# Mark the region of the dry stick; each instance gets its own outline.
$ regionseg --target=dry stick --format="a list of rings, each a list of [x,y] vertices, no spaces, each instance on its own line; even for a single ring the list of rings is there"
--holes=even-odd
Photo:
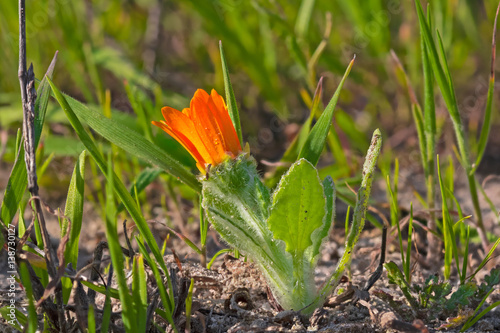
[[[382,231],[382,237],[380,259],[379,264],[376,270],[370,277],[366,283],[363,289],[365,291],[369,291],[369,290],[381,276],[383,272],[383,266],[385,262],[386,249],[387,239],[387,226],[384,226],[383,230]]]
[[[34,73],[32,63],[28,71],[26,69],[26,38],[25,7],[25,0],[19,0],[19,64],[18,75],[20,83],[23,111],[23,133],[25,152],[25,159],[28,181],[28,189],[33,197],[38,197],[38,187],[36,173],[35,148],[34,117],[35,117],[34,110],[36,95]],[[49,275],[53,279],[57,279],[57,271],[55,262],[56,254],[51,245],[50,238],[46,228],[44,217],[41,207],[40,200],[36,198],[35,203],[35,211],[41,230],[46,254],[45,258]],[[66,331],[63,303],[62,291],[59,280],[55,294],[58,308],[59,330]]]
[[[89,281],[92,282],[96,281],[100,276],[100,266],[102,259],[104,249],[108,249],[108,245],[106,241],[101,241],[97,246],[94,251],[92,264],[92,268]],[[93,291],[95,290],[89,288],[87,293],[88,299],[90,304],[95,304],[96,291]]]

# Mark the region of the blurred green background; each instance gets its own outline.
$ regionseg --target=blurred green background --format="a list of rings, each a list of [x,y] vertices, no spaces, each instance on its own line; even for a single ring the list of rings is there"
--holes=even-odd
[[[420,100],[422,93],[422,77],[419,30],[413,0],[333,0],[329,1],[241,0],[199,0],[169,1],[137,0],[80,1],[58,0],[27,0],[27,62],[33,62],[37,79],[41,79],[56,50],[60,52],[53,80],[63,91],[87,103],[110,109],[125,124],[147,135],[152,131],[135,118],[161,119],[160,106],[186,107],[196,88],[224,90],[218,47],[219,40],[223,42],[242,119],[244,135],[257,158],[278,161],[298,129],[308,117],[310,102],[320,75],[324,77],[324,101],[329,101],[350,59],[356,54],[356,62],[342,94],[335,118],[335,129],[339,142],[348,155],[360,155],[367,147],[373,129],[380,127],[390,148],[405,148],[418,145],[406,91],[398,80],[390,51],[394,50],[400,59]],[[497,1],[489,0],[430,0],[435,28],[441,31],[462,114],[470,131],[469,136],[474,141],[484,113],[490,62],[492,28]],[[0,1],[0,127],[9,134],[4,160],[13,161],[16,129],[20,127],[22,114],[17,74],[18,40],[17,1]],[[44,144],[45,154],[53,153],[57,156],[76,156],[82,149],[77,140],[72,141],[67,129],[53,124],[66,123],[63,112],[52,102],[49,106]],[[192,160],[174,143],[164,135],[153,138],[183,156],[186,164],[192,166]],[[451,126],[443,126],[441,149],[451,149],[453,134],[445,135]],[[500,139],[493,133],[486,156],[491,159],[499,155],[494,150]],[[437,113],[442,125],[450,120],[439,97]]]

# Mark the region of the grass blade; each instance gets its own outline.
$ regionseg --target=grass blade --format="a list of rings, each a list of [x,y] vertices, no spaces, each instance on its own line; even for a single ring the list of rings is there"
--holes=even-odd
[[[38,326],[38,321],[37,312],[35,306],[35,302],[33,294],[33,291],[30,278],[30,274],[28,270],[27,264],[21,261],[19,268],[20,278],[25,290],[28,301],[28,321],[26,326],[25,326],[23,331],[29,333],[36,333]]]
[[[470,277],[467,278],[471,279],[474,278],[474,277],[488,262],[491,258],[493,256],[494,252],[500,243],[500,238],[498,238],[491,248],[488,253],[482,261],[478,267]]]
[[[87,326],[88,332],[89,333],[96,333],[96,327],[95,314],[94,307],[91,303],[91,305],[89,305],[87,322],[88,328]]]
[[[207,265],[207,269],[210,269],[213,264],[217,258],[219,256],[225,253],[232,252],[233,250],[229,248],[225,248],[227,249],[222,249],[220,250],[215,254]]]
[[[105,223],[106,227],[106,236],[108,244],[108,247],[115,273],[122,306],[122,317],[123,323],[127,332],[137,332],[137,322],[135,317],[134,319],[134,310],[132,306],[132,299],[130,294],[125,276],[123,255],[120,244],[118,234],[116,216],[116,210],[114,194],[114,174],[111,161],[111,154],[108,155],[107,172],[106,197],[106,219]]]
[[[185,242],[186,246],[187,245],[198,254],[202,255],[203,253],[202,249],[198,248],[190,239],[182,234],[167,226],[166,228],[180,239]]]
[[[149,255],[145,246],[137,236],[136,239],[140,251],[148,263],[153,272],[162,302],[166,310],[164,313],[167,321],[171,324],[175,332],[178,332],[173,321],[172,314],[174,310],[174,304],[173,300],[169,296],[167,292],[162,278],[157,266]],[[168,278],[168,270],[165,274],[166,274]]]
[[[459,110],[451,77],[444,52],[442,41],[438,33],[439,51],[439,55],[429,27],[424,16],[422,7],[419,0],[415,0],[415,2],[421,33],[424,38],[429,57],[429,61],[433,68],[433,72],[453,123],[456,138],[460,155],[460,160],[464,168],[467,175],[469,185],[469,189],[474,208],[475,216],[480,232],[481,239],[484,247],[488,247],[488,241],[486,237],[486,231],[483,223],[482,214],[480,207],[473,169],[469,158],[469,148],[466,140],[465,131],[460,116]]]
[[[311,109],[308,119],[304,123],[301,128],[299,132],[294,139],[285,152],[281,160],[283,162],[288,162],[293,163],[297,158],[310,132],[311,125],[316,114],[321,114],[323,107],[321,102],[323,89],[323,77],[321,77],[317,85],[310,109]]]
[[[240,120],[239,113],[233,89],[231,83],[229,72],[225,56],[223,49],[222,43],[220,40],[219,45],[222,66],[226,97],[226,101],[230,117],[232,121],[239,139],[241,145],[243,148],[243,143],[241,125]]]
[[[300,152],[298,159],[303,158],[307,159],[314,167],[318,162],[324,147],[332,122],[333,114],[343,86],[346,79],[349,74],[354,63],[355,57],[354,57],[348,66],[343,77],[338,86],[337,89],[326,108],[309,134],[307,139]]]
[[[145,188],[158,178],[159,175],[163,172],[161,169],[151,168],[145,168],[137,175],[133,183],[130,187],[129,192],[131,196],[134,195],[134,191],[137,191],[137,194],[141,193]],[[117,208],[117,213],[120,213],[125,207],[121,202]]]
[[[298,11],[295,27],[295,32],[298,38],[303,38],[306,36],[314,7],[315,3],[315,0],[302,0],[301,4]]]
[[[138,255],[134,257],[133,268],[133,273],[132,296],[134,304],[135,313],[138,323],[138,332],[146,332],[147,307],[148,307],[147,293],[146,276],[144,265],[144,260],[142,255]]]
[[[81,230],[83,213],[84,187],[85,167],[86,150],[84,150],[80,155],[75,166],[68,190],[64,215],[68,218],[63,219],[61,227],[61,238],[68,232],[71,232],[66,247],[64,257],[67,264],[71,263],[74,269],[77,267],[78,254],[79,250],[79,239]],[[70,279],[62,278],[63,290],[63,299],[65,304],[68,302],[73,284]]]
[[[436,139],[437,135],[436,124],[435,106],[434,85],[434,78],[431,65],[429,59],[428,50],[423,35],[420,39],[424,86],[424,110],[423,114],[424,118],[423,122],[425,135],[426,151],[421,154],[426,157],[424,161],[424,172],[426,177],[427,197],[427,205],[430,212],[429,228],[433,231],[437,233],[437,224],[434,210],[435,208],[435,173]],[[428,253],[436,253],[439,249],[440,243],[438,239],[431,234],[428,234]],[[429,9],[427,21],[432,30],[432,21],[431,12]]]
[[[431,66],[428,59],[427,48],[423,39],[421,41],[424,84],[424,130],[426,139],[427,157],[427,166],[429,174],[434,174],[434,160],[436,145],[436,120],[435,111],[434,88],[433,78]]]
[[[20,143],[20,150],[16,150],[18,152],[15,163],[8,181],[0,210],[0,217],[6,225],[9,225],[12,221],[17,211],[18,206],[26,189],[27,183],[27,178],[26,167],[24,159],[24,145]],[[37,96],[35,103],[35,117],[34,121],[35,133],[35,151],[40,140],[42,130],[49,98],[50,96],[50,89],[49,84],[46,79],[52,77],[52,76],[57,59],[57,51],[47,71],[45,76],[37,90]]]
[[[461,281],[461,283],[465,282],[465,278],[467,275],[468,257],[469,253],[469,249],[470,231],[470,226],[467,226],[466,237],[465,247],[463,257],[462,270],[462,274],[461,276],[463,277],[464,281]]]
[[[200,229],[200,242],[201,246],[200,263],[202,266],[206,266],[206,245],[208,229],[209,224],[207,219],[205,215],[204,209],[202,203],[202,198],[200,195],[199,200],[199,207]]]
[[[166,274],[169,290],[173,290],[171,282],[166,265],[153,235],[140,211],[132,197],[114,171],[111,175],[113,179],[114,189],[125,206],[135,223],[139,231],[146,241],[154,256],[157,262]],[[89,153],[93,158],[103,174],[109,176],[107,172],[107,165],[95,144],[83,127],[64,96],[53,84],[49,79],[52,90],[58,101],[65,112],[68,119],[82,142],[86,147]],[[173,295],[171,295],[171,302],[173,305]]]
[[[190,284],[187,297],[186,300],[185,310],[186,316],[186,330],[185,328],[186,333],[192,332],[191,331],[191,318],[192,304],[193,298],[194,280],[195,279],[191,278]]]
[[[101,285],[95,284],[89,281],[81,280],[80,282],[85,286],[92,290],[93,290],[102,294],[106,294],[108,290],[109,291],[109,295],[113,298],[118,299],[120,298],[119,291],[116,289],[109,286],[106,287]]]
[[[440,63],[440,59],[429,27],[427,23],[419,0],[415,0],[416,8],[420,26],[421,33],[425,42],[429,57],[429,61],[433,70],[449,112],[455,124],[460,124],[461,122],[455,95],[454,90],[450,87],[448,79],[449,77],[449,71]],[[445,69],[448,74],[445,74]]]
[[[456,239],[454,234],[453,225],[447,202],[449,201],[448,193],[446,190],[441,174],[439,159],[439,155],[437,158],[437,167],[439,184],[441,192],[442,200],[443,225],[442,227],[443,231],[445,251],[444,276],[445,280],[449,280],[451,271],[451,264],[452,258],[455,258],[456,266],[461,282],[464,277],[461,276],[461,272],[459,262],[457,245],[456,244]]]
[[[428,179],[429,171],[429,150],[428,146],[427,137],[425,130],[426,125],[424,121],[424,117],[422,114],[421,108],[419,104],[412,104],[412,113],[415,124],[417,130],[417,134],[419,142],[421,157],[423,165],[424,173]]]
[[[131,154],[147,162],[160,167],[192,188],[197,192],[201,191],[201,185],[193,174],[181,165],[178,161],[163,150],[146,139],[138,133],[130,129],[124,128],[116,121],[107,117],[76,100],[68,96],[61,93],[72,110],[76,115],[90,126],[95,131],[107,140]]]
[[[102,320],[101,328],[101,332],[107,332],[109,327],[112,309],[111,304],[111,286],[108,284],[105,289],[105,297],[103,309]],[[110,273],[111,273],[111,269],[110,268]],[[119,298],[119,295],[116,296]],[[117,293],[118,294],[118,291],[116,291]],[[109,267],[111,268],[112,266]]]
[[[470,321],[469,321],[464,325],[460,331],[461,332],[463,332],[472,326],[486,314],[495,308],[499,306],[500,306],[500,301],[497,301],[489,306],[480,313]],[[476,311],[481,307],[483,303],[481,303],[476,310]]]
[[[493,105],[493,101],[495,78],[495,70],[496,48],[496,40],[497,24],[500,8],[500,2],[496,12],[494,23],[493,33],[492,40],[492,46],[491,67],[490,74],[489,87],[487,97],[487,101],[484,118],[483,124],[477,148],[477,157],[472,169],[470,173],[474,173],[478,167],[484,155],[485,150],[489,135],[491,127],[492,113]]]
[[[411,202],[410,209],[410,217],[408,227],[408,236],[407,243],[406,260],[404,270],[405,275],[409,284],[411,283],[411,251],[412,245],[413,223],[413,205]]]
[[[40,140],[41,134],[43,127],[47,106],[49,101],[50,93],[50,87],[45,77],[52,78],[53,73],[57,60],[58,51],[57,50],[47,70],[44,78],[43,78],[37,91],[37,98],[35,102],[35,118],[34,122],[35,130],[35,147],[37,147]]]
[[[13,328],[21,332],[23,331],[23,326],[26,326],[28,321],[27,317],[23,312],[16,308],[15,307],[14,311],[15,319],[17,320],[12,321],[12,319],[9,315],[11,314],[11,310],[7,305],[0,308],[0,314],[8,325]]]

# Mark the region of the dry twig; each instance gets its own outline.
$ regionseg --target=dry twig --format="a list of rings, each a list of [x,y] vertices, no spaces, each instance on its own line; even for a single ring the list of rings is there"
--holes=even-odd
[[[48,273],[54,285],[58,316],[58,322],[54,322],[55,326],[62,332],[66,332],[66,324],[61,284],[59,275],[56,268],[56,254],[54,249],[51,245],[50,237],[47,230],[43,213],[38,195],[38,188],[36,172],[36,162],[35,155],[36,151],[34,126],[35,114],[35,102],[36,98],[35,81],[32,63],[27,71],[26,68],[26,13],[25,0],[19,0],[19,65],[18,74],[22,99],[23,115],[23,134],[25,153],[25,159],[28,181],[28,189],[34,199],[34,213],[39,223],[46,255],[45,257]],[[62,261],[60,264],[65,265]],[[36,283],[35,279],[31,279]]]

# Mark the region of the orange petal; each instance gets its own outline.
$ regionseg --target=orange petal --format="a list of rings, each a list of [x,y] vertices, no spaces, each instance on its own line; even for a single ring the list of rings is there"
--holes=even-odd
[[[162,113],[165,119],[165,122],[160,122],[161,126],[159,126],[183,145],[200,164],[204,166],[208,163],[213,164],[213,159],[211,155],[205,147],[191,119],[185,114],[171,107],[162,107]]]
[[[160,128],[172,137],[182,145],[190,154],[196,161],[198,167],[198,163],[199,164],[205,165],[205,162],[202,156],[198,151],[192,142],[186,137],[180,133],[174,131],[163,121],[158,122],[156,121],[152,121],[153,125],[154,125]]]
[[[200,138],[203,142],[207,150],[213,159],[215,165],[220,163],[225,159],[226,155],[224,144],[224,139],[217,123],[211,112],[208,104],[209,96],[204,90],[198,88],[191,101],[190,110],[189,115]]]
[[[181,134],[183,136],[187,137],[194,145],[196,149],[203,158],[207,163],[211,163],[212,158],[208,152],[205,148],[198,134],[192,121],[184,112],[189,111],[189,109],[184,109],[182,113],[173,108],[169,107],[162,107],[162,113],[168,127],[172,129],[177,135]]]
[[[235,157],[242,149],[237,134],[231,119],[228,112],[227,107],[225,103],[223,98],[213,89],[212,89],[210,98],[213,103],[215,110],[212,111],[218,123],[220,129],[225,140],[225,150],[232,153]]]
[[[221,163],[229,156],[236,157],[241,150],[241,144],[228,113],[227,107],[222,97],[213,89],[210,95],[202,89],[198,89],[191,100],[190,107],[179,111],[170,107],[163,107],[162,111],[165,121],[155,122],[151,122],[166,132],[179,142],[193,157],[196,160],[198,169],[203,173],[206,173],[206,169],[208,164],[216,165]]]

